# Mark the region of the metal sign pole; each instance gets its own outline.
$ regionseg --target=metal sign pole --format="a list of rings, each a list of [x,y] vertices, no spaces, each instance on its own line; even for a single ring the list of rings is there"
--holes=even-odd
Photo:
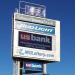
[[[16,75],[16,63],[13,59],[13,75]]]
[[[13,60],[13,75],[21,75],[20,70],[20,61],[16,60]]]
[[[20,75],[20,61],[17,61],[17,75]]]
[[[46,75],[47,74],[46,69],[46,64],[43,64],[43,75]]]

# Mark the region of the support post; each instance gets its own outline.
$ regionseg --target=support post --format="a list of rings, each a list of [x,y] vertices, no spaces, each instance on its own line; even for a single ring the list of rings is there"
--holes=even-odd
[[[46,64],[43,64],[43,75],[44,75],[48,74],[46,72]]]
[[[20,69],[20,61],[16,60],[13,60],[13,75],[23,75],[19,72],[21,72]]]
[[[16,61],[13,60],[13,75],[16,75]]]
[[[17,61],[17,75],[20,75],[20,61]]]

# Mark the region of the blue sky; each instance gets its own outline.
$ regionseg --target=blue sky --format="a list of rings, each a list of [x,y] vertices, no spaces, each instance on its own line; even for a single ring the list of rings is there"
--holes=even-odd
[[[45,5],[47,9],[47,18],[59,20],[61,21],[61,62],[57,63],[51,63],[47,64],[47,73],[49,73],[51,75],[74,75],[75,73],[75,0],[27,0],[25,1],[29,2]],[[12,75],[12,64],[11,49],[11,39],[12,23],[12,16],[14,12],[16,7],[18,7],[18,4],[19,0],[0,0],[0,52],[1,50],[0,55],[0,60],[1,58],[0,65],[0,75]]]

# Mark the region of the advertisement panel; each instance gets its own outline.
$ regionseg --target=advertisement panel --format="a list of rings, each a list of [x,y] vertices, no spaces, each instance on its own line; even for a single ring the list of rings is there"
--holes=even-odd
[[[23,62],[23,68],[22,70],[23,74],[27,73],[25,74],[37,73],[42,73],[43,71],[43,63],[41,62],[30,61],[27,61]]]
[[[41,60],[48,61],[60,61],[60,23],[61,22],[52,20],[46,19],[42,19],[41,17],[39,21],[38,18],[29,16],[27,16],[15,13],[14,15],[14,19],[13,34],[13,58],[29,59]],[[30,19],[27,19],[28,18]]]
[[[36,4],[23,1],[19,1],[19,12],[22,14],[24,14],[38,17],[42,17],[42,18],[46,16],[46,7],[44,5],[40,5]]]
[[[13,56],[16,58],[20,57],[21,58],[35,59],[40,60],[50,60],[54,59],[54,51],[53,51],[51,46],[48,45],[52,45],[51,42],[52,41],[50,36],[46,36],[48,37],[44,36],[44,39],[43,37],[42,39],[43,35],[37,35],[40,36],[41,40],[39,39],[36,40],[36,39],[32,37],[32,38],[31,40],[31,35],[34,35],[31,33],[24,32],[14,29],[14,34],[15,32],[14,37],[14,47]],[[47,37],[49,40],[46,40]],[[23,33],[24,34],[24,38],[23,35]],[[27,36],[25,36],[26,35],[27,33]],[[33,34],[36,35],[38,34]],[[44,40],[43,42],[41,41]],[[28,35],[28,39],[27,37]]]
[[[24,69],[26,70],[39,71],[43,71],[43,64],[39,62],[24,62]]]
[[[52,37],[50,36],[41,35],[35,34],[24,32],[19,31],[19,46],[26,47],[39,49],[48,50],[52,50]]]
[[[50,26],[39,24],[33,23],[20,21],[16,20],[15,23],[14,28],[18,30],[21,30],[27,32],[31,32],[37,34],[41,34],[50,36],[51,35],[55,35],[55,26],[52,26],[48,25]]]

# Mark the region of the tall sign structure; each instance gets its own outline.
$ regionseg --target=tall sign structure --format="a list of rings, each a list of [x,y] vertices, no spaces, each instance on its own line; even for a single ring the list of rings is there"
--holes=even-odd
[[[45,14],[46,8],[44,11],[44,8],[40,7],[37,6],[39,5],[33,6],[31,6],[33,5],[27,2],[29,5],[26,4],[26,5],[25,9],[21,8],[21,10],[19,8],[19,12],[15,12],[14,14],[13,21],[13,25],[12,29],[13,35],[12,51],[12,55],[14,62],[14,75],[21,75],[22,73],[33,73],[42,72],[43,67],[43,63],[44,64],[48,62],[59,62],[60,60],[60,21],[49,19],[45,18]],[[46,69],[46,65],[44,65],[44,70]],[[20,2],[19,7],[21,7],[21,3],[23,2]],[[22,13],[22,9],[26,11]],[[23,68],[26,71],[24,72],[23,72]],[[46,71],[44,71],[44,74],[46,74]]]

